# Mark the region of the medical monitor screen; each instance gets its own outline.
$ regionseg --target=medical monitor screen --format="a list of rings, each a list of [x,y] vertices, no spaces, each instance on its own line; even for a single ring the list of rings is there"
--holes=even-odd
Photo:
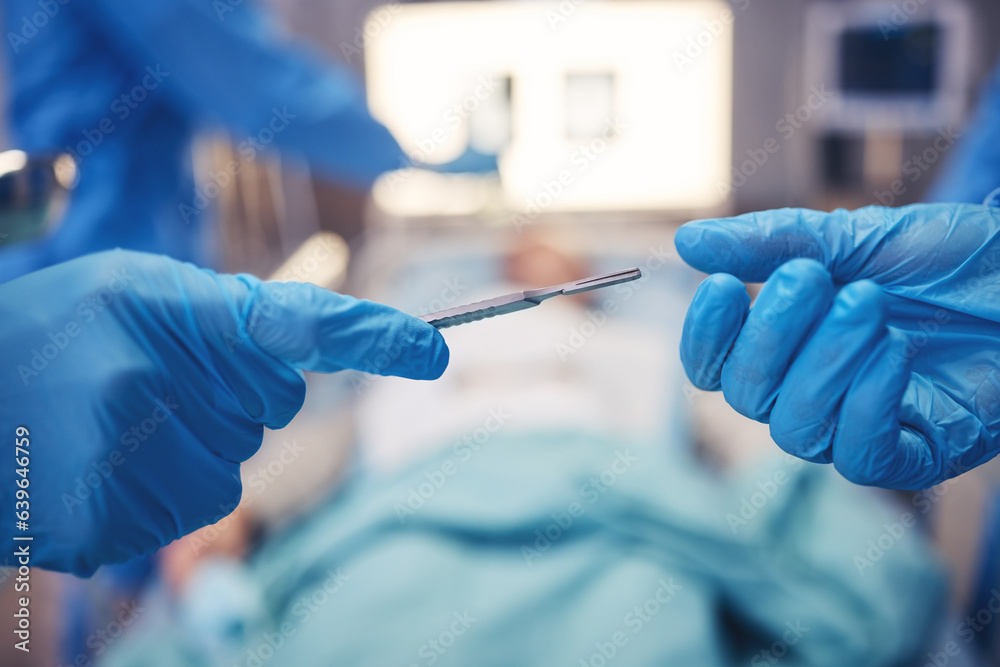
[[[868,26],[847,29],[840,36],[840,88],[845,94],[882,95],[933,95],[937,88],[937,62],[941,52],[942,29],[931,22],[889,29],[884,26]]]

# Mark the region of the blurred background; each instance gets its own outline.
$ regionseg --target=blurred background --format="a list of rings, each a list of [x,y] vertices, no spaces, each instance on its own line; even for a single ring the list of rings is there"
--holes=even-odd
[[[370,111],[406,153],[369,187],[332,173],[297,146],[248,152],[249,132],[221,123],[199,125],[184,159],[193,176],[165,233],[186,233],[185,205],[204,217],[207,264],[221,270],[311,282],[422,314],[516,289],[557,283],[635,265],[647,275],[632,287],[446,332],[453,362],[443,381],[427,386],[357,373],[310,377],[306,408],[287,429],[267,434],[262,451],[244,467],[244,505],[227,518],[141,562],[103,570],[91,580],[37,573],[37,653],[0,655],[0,663],[21,665],[298,664],[502,664],[505,639],[521,646],[517,664],[605,664],[623,615],[587,616],[589,610],[641,604],[646,595],[620,583],[609,593],[571,579],[525,584],[524,550],[579,493],[548,497],[537,489],[582,485],[626,445],[673,486],[625,474],[586,516],[588,533],[619,559],[612,565],[569,538],[556,545],[601,579],[645,554],[662,553],[635,567],[675,573],[695,602],[670,608],[676,630],[645,633],[620,654],[623,664],[795,664],[1000,664],[993,619],[1000,534],[996,466],[990,465],[922,494],[875,492],[832,480],[827,469],[789,465],[760,426],[735,415],[719,397],[695,391],[683,378],[676,352],[683,313],[701,277],[681,264],[672,247],[673,230],[686,220],[788,206],[824,209],[904,205],[925,200],[963,140],[1000,50],[1000,5],[986,0],[686,0],[439,3],[295,0],[253,2],[274,40],[354,77]],[[73,199],[77,166],[59,159],[37,165],[36,186],[45,196],[1,240],[56,238]],[[358,598],[335,597],[281,649],[257,640],[294,615],[295,601],[330,588],[330,579],[305,573],[338,571],[340,563],[357,574]],[[419,530],[464,535],[461,548],[427,556],[422,542],[388,550],[344,547]],[[484,610],[473,630],[446,653],[423,645],[468,604]],[[4,122],[0,137],[0,175],[34,169],[34,156]],[[0,72],[0,100],[20,63],[17,42],[35,13],[7,12],[8,66]],[[529,499],[509,516],[458,517],[478,489],[502,508],[514,496]],[[418,491],[465,448],[472,460],[440,494]],[[508,442],[523,464],[508,470],[472,446]],[[234,22],[252,3],[204,2],[206,17]],[[542,445],[580,434],[615,445],[551,451]],[[803,618],[813,630],[792,642],[785,627]],[[151,146],[134,164],[169,162]],[[406,511],[426,517],[430,527],[408,523]],[[74,140],[56,150],[79,158]],[[502,588],[523,593],[501,604]],[[638,524],[626,538],[612,526]],[[513,618],[545,629],[538,637]],[[9,572],[2,595],[15,596]],[[577,613],[588,621],[556,623]],[[796,564],[773,573],[769,563]]]
[[[998,45],[992,28],[1000,10],[990,2],[921,0],[906,3],[784,0],[720,4],[688,2],[680,14],[689,24],[665,17],[677,32],[642,48],[657,49],[658,62],[639,62],[627,14],[624,9],[619,20],[625,28],[579,24],[604,21],[604,16],[575,11],[586,3],[574,2],[550,15],[513,5],[506,11],[510,34],[500,43],[484,44],[486,34],[501,39],[488,18],[465,4],[456,12],[449,3],[426,3],[401,19],[391,4],[366,28],[365,19],[378,2],[264,1],[272,27],[284,37],[316,48],[325,59],[353,71],[367,88],[375,117],[388,125],[413,158],[439,164],[458,157],[466,146],[504,155],[502,197],[489,203],[515,208],[526,204],[538,175],[526,167],[547,144],[597,132],[606,115],[657,114],[659,123],[633,128],[634,142],[662,140],[642,161],[623,155],[633,170],[591,197],[578,192],[541,212],[653,214],[659,219],[681,220],[690,211],[722,210],[736,213],[783,206],[856,207],[871,204],[901,205],[919,201],[932,183],[958,133],[995,61]],[[230,233],[224,245],[226,268],[271,271],[316,227],[334,230],[351,241],[364,229],[366,197],[329,179],[315,179],[295,153],[253,161],[213,203],[213,214]],[[377,198],[378,213],[482,213],[484,188],[470,187],[442,201],[422,201],[409,190],[395,202]],[[196,154],[202,185],[235,153],[240,137],[201,136]],[[703,168],[700,193],[673,183],[696,166]],[[476,89],[477,71],[496,78],[497,89]],[[451,45],[426,36],[426,22],[451,37]],[[687,141],[700,144],[702,150],[675,160]],[[657,196],[644,193],[636,180],[656,184]],[[5,126],[0,145],[18,149]],[[523,34],[513,24],[528,20],[535,34]],[[717,101],[708,119],[699,102]],[[692,86],[712,88],[692,97]],[[884,62],[884,70],[872,71],[871,62]],[[507,39],[525,40],[517,49]],[[538,172],[559,165],[536,165]],[[423,155],[420,142],[433,149]]]

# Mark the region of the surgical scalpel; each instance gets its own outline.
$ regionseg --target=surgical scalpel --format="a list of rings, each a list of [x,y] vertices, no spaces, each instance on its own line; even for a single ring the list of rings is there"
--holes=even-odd
[[[552,297],[563,295],[572,295],[632,281],[641,277],[641,271],[637,267],[549,287],[514,293],[444,310],[419,317],[438,329],[442,329],[504,314],[531,308]]]

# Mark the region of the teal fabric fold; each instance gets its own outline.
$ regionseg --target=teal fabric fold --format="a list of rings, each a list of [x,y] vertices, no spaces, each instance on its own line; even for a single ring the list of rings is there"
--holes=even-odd
[[[718,476],[679,451],[663,447],[629,446],[583,434],[495,437],[477,451],[445,450],[390,478],[358,479],[301,523],[271,541],[248,566],[267,611],[228,654],[205,657],[190,637],[174,629],[123,643],[107,663],[119,667],[138,665],[566,665],[570,666],[639,665],[904,665],[916,659],[941,620],[946,585],[917,524],[917,512],[879,492],[850,485],[828,468],[781,456],[737,477]],[[154,654],[173,657],[157,663]]]

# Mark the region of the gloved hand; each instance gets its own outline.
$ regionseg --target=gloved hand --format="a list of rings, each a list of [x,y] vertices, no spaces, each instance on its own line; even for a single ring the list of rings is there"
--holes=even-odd
[[[305,385],[302,370],[325,372],[349,369],[420,379],[438,378],[448,363],[448,350],[440,334],[431,326],[391,308],[298,283],[267,283],[250,276],[221,275],[160,256],[113,250],[84,257],[0,285],[0,431],[8,445],[0,459],[0,536],[7,545],[30,545],[30,564],[87,576],[102,564],[124,561],[149,552],[230,512],[241,496],[239,465],[259,448],[264,427],[282,428],[304,403]],[[15,461],[14,435],[18,426],[28,430],[27,460]],[[17,529],[15,513],[27,510],[27,530]],[[14,497],[26,467],[27,497]],[[11,535],[33,536],[33,542],[10,542]]]
[[[769,424],[773,440],[787,452],[813,462],[831,462],[843,476],[857,483],[903,489],[923,489],[982,464],[997,454],[1000,440],[1000,209],[976,205],[938,204],[892,209],[874,207],[833,213],[788,209],[689,223],[678,230],[675,246],[686,263],[712,274],[698,289],[684,324],[681,357],[690,380],[704,390],[722,390],[729,404],[746,416]],[[753,308],[742,282],[765,282]]]

